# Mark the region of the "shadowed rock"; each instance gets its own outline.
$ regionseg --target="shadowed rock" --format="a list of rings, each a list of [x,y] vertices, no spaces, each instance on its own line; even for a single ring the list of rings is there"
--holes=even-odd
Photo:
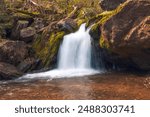
[[[100,0],[99,4],[102,9],[105,10],[109,11],[112,10],[116,9],[120,4],[126,1],[127,0]]]
[[[18,71],[16,67],[10,64],[2,62],[0,62],[0,80],[10,80],[14,78],[18,77],[22,74],[19,70]]]

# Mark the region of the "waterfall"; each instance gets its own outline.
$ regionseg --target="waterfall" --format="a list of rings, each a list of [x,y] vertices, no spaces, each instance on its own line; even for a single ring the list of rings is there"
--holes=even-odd
[[[90,69],[91,67],[91,42],[89,32],[90,31],[85,29],[85,24],[83,24],[77,32],[64,36],[64,39],[59,51],[58,65],[58,69],[80,69],[78,68],[86,69]]]
[[[89,29],[86,30],[86,24],[82,24],[77,32],[69,34],[65,36],[64,35],[63,41],[59,49],[58,58],[58,64],[57,69],[52,70],[45,72],[30,74],[28,74],[20,78],[54,78],[71,77],[82,76],[86,75],[90,75],[99,73],[99,71],[92,69],[91,64],[91,38],[89,34]]]

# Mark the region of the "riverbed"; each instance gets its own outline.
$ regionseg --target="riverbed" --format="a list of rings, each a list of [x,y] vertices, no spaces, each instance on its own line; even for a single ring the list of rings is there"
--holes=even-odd
[[[91,76],[78,77],[70,78],[48,79],[44,79],[40,78],[39,80],[19,81],[10,81],[4,82],[4,81],[0,83],[0,99],[10,100],[14,99],[15,100],[19,99],[20,100],[26,100],[24,99],[31,100],[83,100],[87,99],[92,100],[109,100],[107,99],[114,100],[118,99],[121,100],[133,100],[150,99],[150,75],[139,75],[135,74],[119,73],[108,73],[106,74],[99,74]]]

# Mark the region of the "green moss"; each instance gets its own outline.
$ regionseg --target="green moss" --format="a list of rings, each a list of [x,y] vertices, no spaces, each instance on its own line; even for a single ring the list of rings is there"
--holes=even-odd
[[[98,33],[97,30],[98,32],[97,28],[98,29],[100,25],[99,23],[95,23],[91,28],[91,31],[94,32]]]
[[[77,22],[78,27],[81,27],[79,26],[87,21],[84,19],[78,19]]]
[[[92,20],[91,18],[89,22],[96,20],[97,21],[96,19],[101,19],[99,21],[95,23],[95,24],[91,29],[91,30],[95,31],[93,30],[98,31],[94,29],[98,28],[97,27],[97,26],[101,26],[102,25],[107,21],[113,16],[120,12],[128,3],[128,1],[118,7],[117,9],[110,11],[106,11],[100,14],[95,17],[92,18]],[[109,43],[105,40],[102,34],[101,35],[99,38],[101,39],[99,39],[100,43],[100,46],[104,48],[109,48],[110,47]]]
[[[55,33],[53,31],[50,35],[49,39],[47,41],[45,40],[43,35],[39,35],[35,42],[34,41],[33,47],[35,50],[37,55],[42,61],[44,66],[47,67],[51,64],[55,56],[57,55],[61,40],[62,40],[64,35],[65,35],[65,32],[61,31],[63,32],[59,32]]]
[[[34,17],[41,15],[39,12],[30,12],[26,10],[21,10],[15,9],[15,12],[25,14],[23,15],[28,15]]]
[[[92,26],[90,32],[90,34],[96,43],[100,43],[97,41],[99,41],[100,33],[100,24],[96,23],[93,25]]]
[[[33,17],[29,15],[21,13],[15,13],[13,16],[13,17],[21,20],[26,20],[34,18]]]
[[[103,36],[102,34],[100,37],[100,45],[102,48],[106,48],[109,49],[109,43],[107,42],[106,41]]]
[[[60,44],[61,40],[62,42],[63,37],[65,34],[65,32],[61,31],[63,32],[57,32],[55,35],[53,32],[49,39],[48,46],[46,47],[49,47],[48,52],[49,52],[47,58],[46,56],[46,60],[44,64],[46,65],[44,66],[49,66],[52,61],[56,55],[57,55]]]
[[[84,8],[81,10],[82,16],[83,14],[85,18],[90,19],[91,17],[96,15],[97,13],[94,8]]]

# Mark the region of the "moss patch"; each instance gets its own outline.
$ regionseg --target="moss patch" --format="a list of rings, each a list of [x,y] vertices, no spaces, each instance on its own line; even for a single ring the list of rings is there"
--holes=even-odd
[[[88,21],[88,25],[90,25],[92,21],[93,22],[97,22],[92,26],[91,30],[95,31],[93,30],[97,31],[94,33],[98,33],[97,30],[94,29],[97,29],[97,26],[101,26],[102,25],[107,21],[113,16],[120,12],[128,3],[130,1],[128,1],[118,7],[117,9],[110,11],[106,11],[100,14],[99,14],[96,16],[92,18]],[[101,34],[99,38],[100,44],[101,47],[105,48],[109,48],[109,44],[105,39],[103,35]]]
[[[61,31],[63,32],[51,33],[49,39],[45,42],[44,39],[45,41],[44,37],[45,38],[43,35],[39,35],[34,44],[33,47],[35,50],[37,55],[42,61],[44,66],[47,67],[52,63],[58,52],[59,47],[64,35],[65,35],[65,32]],[[45,43],[43,43],[44,41]]]
[[[29,15],[21,13],[15,13],[13,16],[13,17],[18,19],[21,20],[26,20],[34,18],[33,17]]]

